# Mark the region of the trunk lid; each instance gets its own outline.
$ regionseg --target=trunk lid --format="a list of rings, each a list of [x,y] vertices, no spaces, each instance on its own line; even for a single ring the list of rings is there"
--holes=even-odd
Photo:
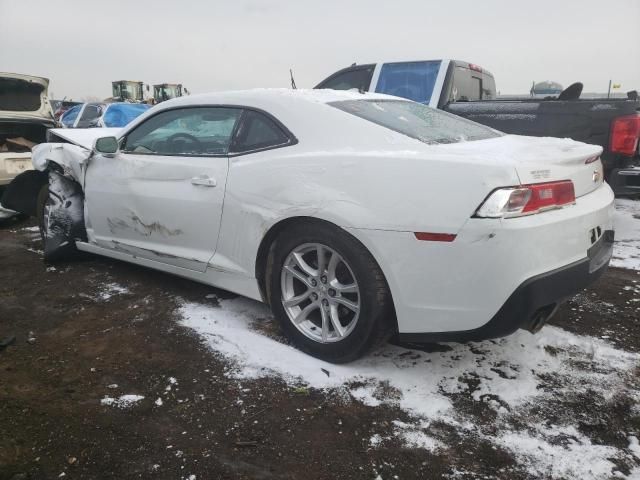
[[[548,137],[526,137],[510,136],[509,140],[513,143],[514,155],[518,161],[516,169],[522,184],[537,183],[548,181],[571,180],[574,185],[576,198],[587,194],[598,188],[603,182],[603,168],[599,158],[603,151],[602,147],[583,143],[568,139],[563,139]]]
[[[531,137],[512,135],[506,135],[498,138],[437,146],[436,148],[446,150],[450,154],[467,154],[468,158],[493,164],[511,165],[515,168],[521,184],[526,184],[568,180],[573,181],[576,198],[587,194],[598,188],[603,182],[603,169],[599,158],[603,150],[602,147],[583,143],[566,138],[538,137]]]
[[[53,113],[48,100],[48,90],[49,80],[45,78],[13,73],[4,73],[0,72],[0,120],[41,119],[53,120]]]

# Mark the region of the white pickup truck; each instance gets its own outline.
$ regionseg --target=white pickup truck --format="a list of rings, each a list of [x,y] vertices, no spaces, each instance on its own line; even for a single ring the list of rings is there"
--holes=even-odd
[[[52,109],[48,100],[48,90],[49,80],[45,78],[13,73],[0,73],[0,198],[6,186],[14,179],[12,178],[26,170],[32,169],[31,156],[31,146],[46,141],[46,130],[55,126]],[[16,212],[4,208],[0,204],[0,220],[14,216]]]

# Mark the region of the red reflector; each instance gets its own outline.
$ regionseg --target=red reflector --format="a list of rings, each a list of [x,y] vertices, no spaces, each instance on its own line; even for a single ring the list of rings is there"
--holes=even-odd
[[[632,156],[636,154],[640,133],[640,115],[634,114],[633,115],[623,116],[615,118],[612,124],[610,139],[610,151],[616,153]]]
[[[573,182],[569,180],[564,181],[544,183],[525,185],[531,191],[531,195],[527,203],[523,208],[522,213],[533,212],[548,208],[557,207],[575,202],[575,194]]]
[[[424,241],[450,242],[454,241],[456,237],[456,234],[437,233],[421,232],[414,232],[415,237],[419,240]]]

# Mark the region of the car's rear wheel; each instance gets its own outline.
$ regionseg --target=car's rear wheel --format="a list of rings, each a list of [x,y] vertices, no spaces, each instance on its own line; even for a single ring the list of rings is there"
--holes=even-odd
[[[316,357],[335,363],[344,363],[358,358],[373,346],[387,339],[393,324],[393,310],[390,293],[382,272],[372,256],[357,239],[341,229],[316,222],[294,226],[282,233],[276,240],[271,251],[270,268],[268,275],[270,304],[286,335],[298,348]]]

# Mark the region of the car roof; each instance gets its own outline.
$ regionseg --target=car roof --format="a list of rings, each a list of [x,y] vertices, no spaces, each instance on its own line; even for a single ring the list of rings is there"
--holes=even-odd
[[[260,89],[228,91],[191,95],[180,97],[165,101],[153,107],[135,120],[130,126],[140,123],[146,118],[164,110],[186,107],[209,106],[223,106],[246,107],[265,111],[287,125],[287,122],[302,115],[313,115],[313,112],[323,108],[328,103],[347,100],[382,99],[387,99],[399,101],[409,101],[396,97],[377,93],[316,89],[276,89],[260,88]]]
[[[242,105],[259,108],[263,105],[271,105],[278,102],[307,103],[327,103],[344,100],[359,100],[365,98],[391,98],[386,95],[353,91],[322,89],[298,89],[276,88],[259,88],[257,89],[216,92],[184,96],[166,101],[158,105],[164,108],[174,108],[180,106],[207,105]]]

